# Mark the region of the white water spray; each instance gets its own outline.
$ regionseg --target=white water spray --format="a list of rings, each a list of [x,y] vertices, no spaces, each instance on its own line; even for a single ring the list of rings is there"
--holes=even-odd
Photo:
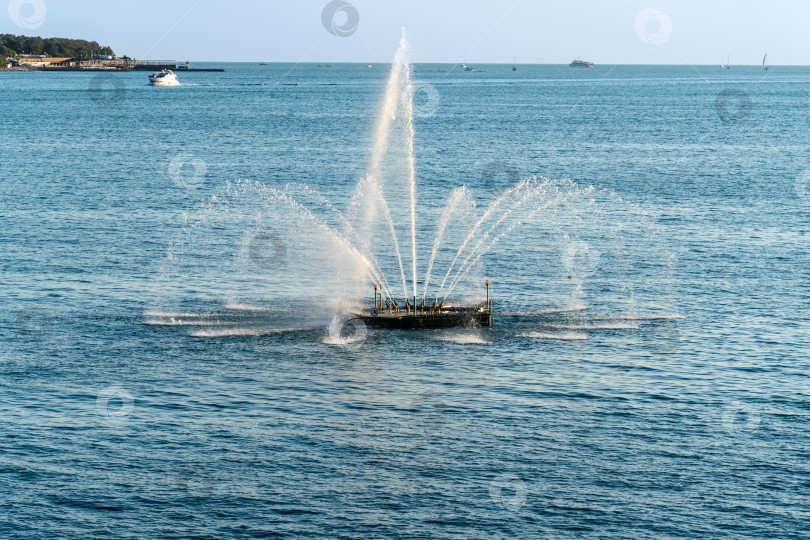
[[[404,28],[385,88],[375,129],[367,175],[360,179],[344,213],[311,187],[292,183],[278,190],[256,182],[241,181],[228,185],[200,207],[199,217],[186,225],[177,242],[172,244],[164,273],[179,277],[170,290],[214,298],[223,290],[229,299],[276,305],[282,298],[306,299],[310,315],[315,307],[365,313],[371,301],[371,284],[378,284],[380,297],[389,302],[436,296],[437,303],[457,290],[463,298],[474,300],[482,291],[481,276],[470,270],[497,256],[503,263],[499,269],[508,275],[491,276],[513,287],[500,289],[504,295],[521,290],[520,279],[545,282],[550,300],[562,295],[574,285],[582,290],[581,276],[567,268],[563,274],[559,253],[573,242],[587,246],[601,256],[598,270],[610,280],[612,299],[634,298],[628,274],[635,269],[624,253],[636,246],[648,246],[643,233],[625,242],[616,232],[645,219],[611,193],[576,186],[571,180],[524,179],[506,189],[479,213],[471,191],[464,186],[455,189],[437,216],[437,226],[431,252],[421,254],[427,264],[421,296],[418,291],[417,205],[413,92],[406,34]],[[251,250],[263,249],[262,239],[273,238],[268,246],[286,245],[283,258],[263,267],[251,258]],[[241,246],[232,266],[220,264],[231,246]],[[432,273],[444,278],[429,291]],[[635,252],[649,258],[647,247]],[[532,231],[513,235],[518,227]],[[228,267],[235,269],[234,276],[225,276]]]
[[[392,239],[403,282],[403,292],[406,297],[416,297],[418,281],[417,266],[416,217],[416,176],[414,152],[413,89],[411,79],[411,66],[409,62],[407,35],[403,27],[398,49],[392,65],[375,131],[374,144],[368,177],[364,180],[379,190],[380,199],[378,203],[382,207]],[[399,247],[400,242],[397,230],[406,219],[410,226],[410,265],[412,290],[410,295],[406,284],[405,267]],[[397,207],[390,207],[387,202],[390,197],[401,200],[405,195],[409,199],[408,215],[404,216],[396,212]],[[366,224],[361,229],[370,235],[373,216],[366,214]],[[374,203],[367,196],[362,203],[369,205]],[[385,252],[381,257],[390,255]]]

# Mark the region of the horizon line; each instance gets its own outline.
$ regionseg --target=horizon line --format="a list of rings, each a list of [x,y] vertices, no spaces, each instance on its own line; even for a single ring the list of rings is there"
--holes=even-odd
[[[265,64],[329,64],[333,65],[340,64],[377,65],[383,64],[390,65],[394,61],[350,61],[316,60],[310,61],[278,60],[271,61],[261,60],[223,60],[219,61],[209,60],[171,60],[179,63],[183,62],[226,63]],[[411,65],[428,64],[438,64],[458,66],[463,65],[503,65],[507,66],[534,65],[569,65],[571,61],[563,62],[483,62],[465,61],[461,62],[455,61],[451,62],[445,61],[421,61],[419,62],[411,62]],[[720,63],[700,64],[696,63],[692,64],[688,63],[679,64],[671,63],[656,64],[652,63],[631,63],[593,62],[594,66],[618,66],[622,65],[631,66],[666,66],[699,67],[707,66],[712,67],[721,67]],[[768,64],[768,68],[781,67],[810,67],[810,64]],[[731,64],[730,67],[761,67],[760,63],[753,64]],[[147,59],[132,59],[136,61],[156,61]]]

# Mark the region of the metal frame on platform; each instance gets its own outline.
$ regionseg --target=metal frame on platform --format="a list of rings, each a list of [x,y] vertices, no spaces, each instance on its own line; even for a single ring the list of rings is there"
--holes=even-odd
[[[424,300],[417,305],[415,299],[413,304],[407,298],[404,309],[400,309],[399,304],[396,300],[383,300],[382,292],[378,292],[378,285],[374,283],[374,306],[370,309],[368,314],[357,315],[367,326],[380,328],[403,329],[432,329],[471,326],[492,326],[492,301],[489,295],[489,280],[486,280],[486,303],[482,306],[446,306],[444,301],[438,304],[435,300],[432,305],[425,305]]]

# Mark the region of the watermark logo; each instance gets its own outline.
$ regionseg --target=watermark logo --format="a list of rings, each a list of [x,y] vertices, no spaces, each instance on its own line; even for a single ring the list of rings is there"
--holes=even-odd
[[[134,398],[128,391],[119,386],[111,386],[101,391],[97,397],[96,408],[99,414],[107,420],[113,422],[120,422],[125,420],[130,416],[134,409]]]
[[[752,112],[753,104],[751,98],[744,92],[738,89],[726,89],[719,93],[715,101],[714,106],[717,114],[722,122],[733,125],[739,125],[743,123],[748,119]]]
[[[509,162],[497,160],[489,163],[485,166],[482,172],[482,186],[491,193],[499,193],[509,186],[517,184],[520,180],[520,170]]]
[[[437,111],[439,105],[440,99],[439,93],[435,86],[429,83],[421,81],[417,81],[413,83],[413,112],[414,116],[423,118],[433,116]]]
[[[750,435],[758,430],[761,420],[759,412],[755,407],[736,401],[728,403],[723,411],[722,418],[723,427],[728,434],[736,436],[746,435]]]
[[[645,43],[657,46],[666,43],[670,38],[673,26],[670,17],[664,12],[659,9],[653,8],[648,8],[639,12],[634,21],[634,27],[636,35]]]
[[[35,341],[44,341],[49,338],[53,325],[53,317],[49,311],[41,307],[33,306],[21,309],[17,314],[16,323],[20,335]]]
[[[200,467],[183,466],[176,477],[177,490],[192,498],[202,499],[210,497],[213,493],[215,485],[214,478],[204,469]]]
[[[34,29],[38,28],[43,24],[47,14],[47,8],[44,0],[10,0],[8,7],[8,12],[12,22],[19,27],[25,29]]]
[[[91,79],[88,89],[91,98],[96,105],[104,109],[117,109],[121,107],[125,101],[127,92],[126,85],[122,78],[118,75],[107,73],[100,73]]]
[[[503,474],[494,479],[490,485],[490,496],[493,502],[505,509],[514,512],[518,511],[525,503],[527,499],[527,488],[524,482],[518,476],[511,474]]]
[[[433,392],[424,392],[416,397],[410,404],[409,411],[416,425],[421,429],[428,432],[436,431],[444,425],[448,407],[446,403]]]
[[[810,183],[810,169],[806,169],[801,174],[797,176],[794,182],[794,191],[798,198],[806,204],[810,204],[810,190],[808,187]]]
[[[362,319],[351,315],[336,315],[332,320],[328,326],[329,340],[330,344],[346,345],[362,343],[367,337],[369,331]]]
[[[600,261],[600,256],[599,252],[584,241],[572,241],[567,244],[562,253],[562,260],[563,266],[569,278],[583,278],[593,274],[598,269]]]
[[[266,231],[255,235],[250,242],[248,250],[249,256],[257,267],[267,270],[275,270],[281,267],[285,263],[287,252],[287,246],[283,239],[274,231]],[[268,250],[271,245],[273,247]]]
[[[11,351],[7,350],[0,350],[0,365],[13,361],[14,359]],[[6,383],[6,378],[0,378],[0,388],[4,388],[8,386],[7,381]]]
[[[359,13],[355,7],[349,3],[342,0],[333,0],[324,6],[321,16],[322,23],[325,29],[333,35],[340,37],[346,37],[350,36],[357,30],[359,23]]]
[[[184,188],[195,189],[199,187],[204,183],[207,173],[207,164],[201,159],[189,153],[181,153],[174,157],[171,161],[168,167],[168,173],[173,182],[178,186]]]
[[[642,332],[642,339],[645,349],[654,354],[660,356],[668,356],[674,354],[678,349],[680,342],[680,333],[677,324],[650,324],[645,326]]]

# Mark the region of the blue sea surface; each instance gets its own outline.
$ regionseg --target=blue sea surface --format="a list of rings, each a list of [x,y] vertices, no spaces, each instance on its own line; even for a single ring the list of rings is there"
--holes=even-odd
[[[235,538],[271,536],[453,538],[806,538],[810,516],[810,358],[808,220],[810,213],[810,67],[606,66],[583,69],[546,65],[477,65],[472,73],[452,65],[416,64],[413,69],[420,273],[431,247],[441,208],[453,189],[465,184],[482,210],[518,179],[535,176],[593,187],[597,214],[578,214],[575,221],[594,234],[582,243],[560,225],[553,247],[532,228],[515,227],[476,273],[492,281],[493,327],[411,332],[360,329],[348,340],[329,317],[298,312],[289,297],[312,301],[307,273],[274,263],[251,269],[268,281],[260,286],[232,268],[240,247],[239,206],[218,206],[213,220],[204,212],[239,186],[282,188],[290,182],[308,186],[343,211],[368,168],[389,65],[223,64],[225,73],[179,73],[180,88],[151,88],[144,73],[0,72],[0,184],[0,538]],[[187,279],[165,277],[181,242]],[[295,252],[297,239],[283,236],[267,248]],[[292,277],[296,288],[279,300],[271,287]],[[598,238],[606,231],[629,231],[622,244]]]

